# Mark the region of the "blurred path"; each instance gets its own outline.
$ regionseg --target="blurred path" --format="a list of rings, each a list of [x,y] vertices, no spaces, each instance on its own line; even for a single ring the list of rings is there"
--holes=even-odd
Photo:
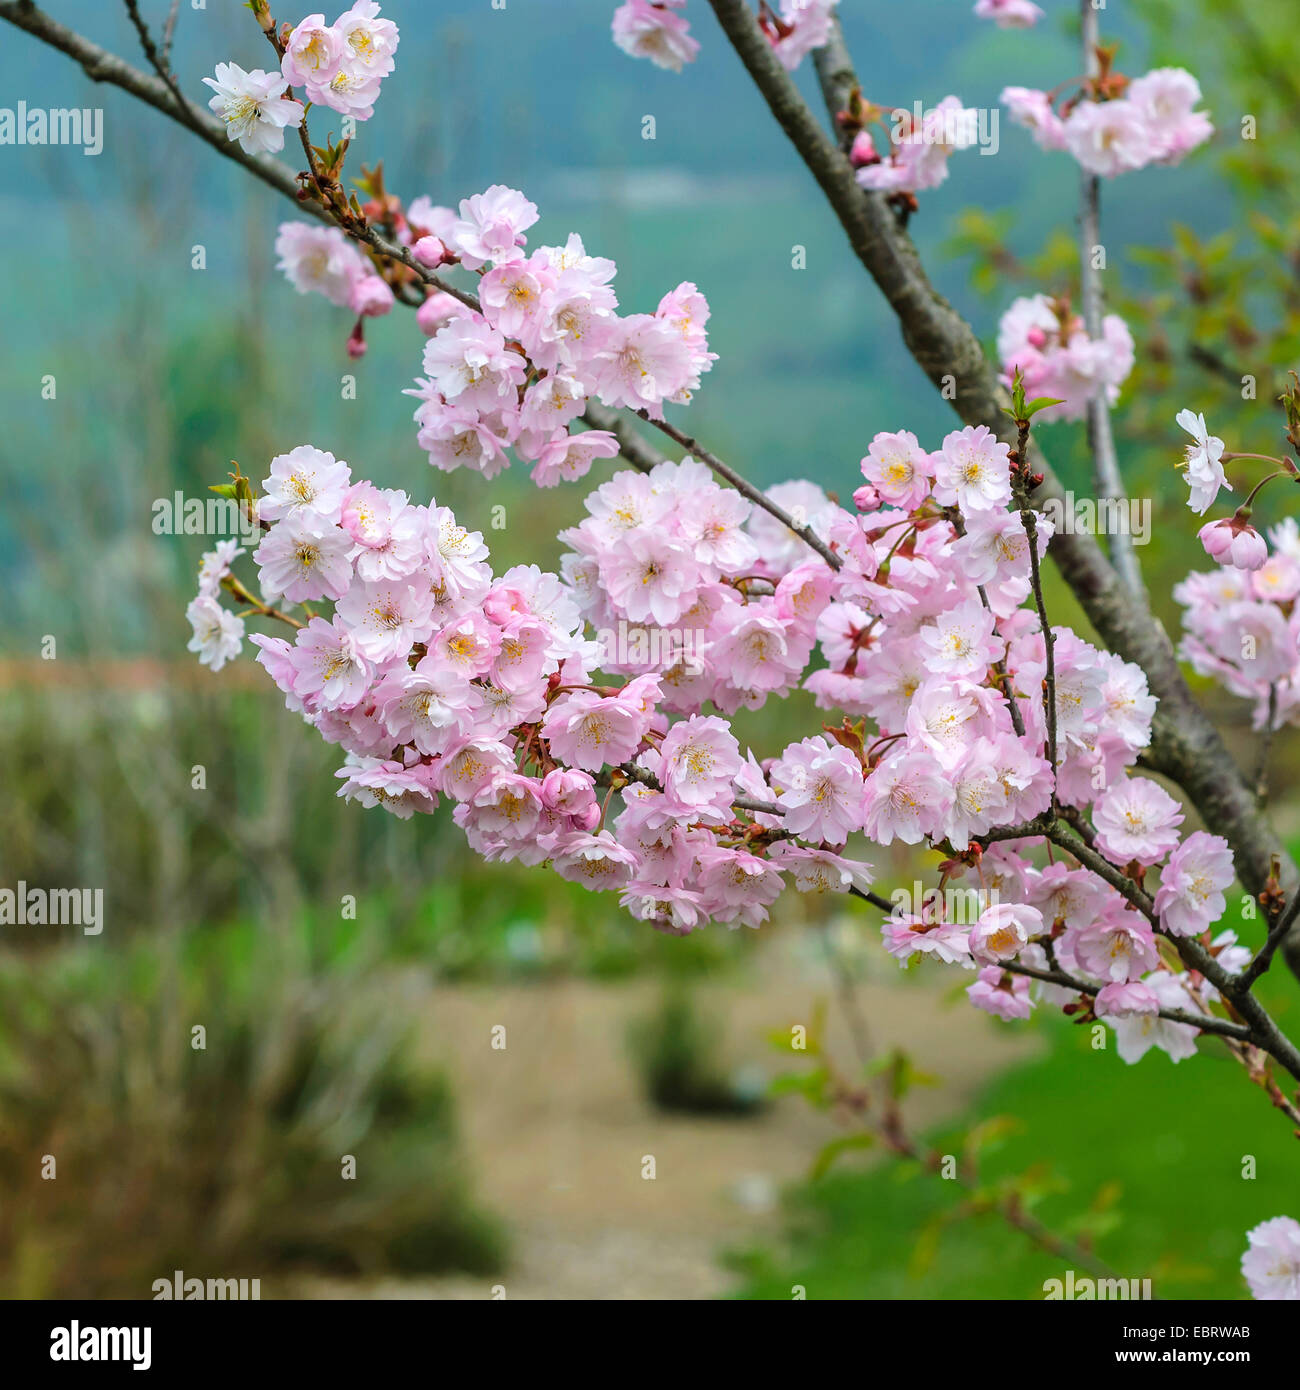
[[[512,1248],[511,1267],[497,1281],[462,1278],[385,1282],[364,1291],[374,1297],[484,1298],[501,1282],[508,1298],[710,1298],[726,1293],[732,1282],[718,1254],[776,1231],[781,1187],[804,1176],[822,1144],[842,1130],[798,1097],[785,1097],[754,1118],[665,1115],[647,1104],[626,1040],[629,1023],[653,1010],[660,996],[654,981],[611,984],[569,979],[541,984],[449,986],[434,991],[426,1023],[429,1053],[451,1069],[476,1195],[506,1221]],[[959,1110],[986,1077],[1034,1051],[1034,1035],[1001,1026],[949,997],[952,977],[943,977],[944,993],[873,957],[857,996],[877,1049],[904,1046],[921,1069],[941,1077],[940,1088],[917,1088],[908,1102],[912,1122],[923,1127]],[[834,997],[833,984],[821,961],[774,933],[748,980],[696,985],[695,1002],[724,1038],[723,1062],[759,1069],[769,1077],[790,1069],[766,1040],[769,1033],[812,1018],[816,1000]],[[845,1063],[851,1055],[842,1017],[832,1001],[830,1034],[834,1053]],[[491,1048],[492,1029],[506,1027],[505,1050]],[[654,1159],[654,1179],[641,1176],[646,1157]]]

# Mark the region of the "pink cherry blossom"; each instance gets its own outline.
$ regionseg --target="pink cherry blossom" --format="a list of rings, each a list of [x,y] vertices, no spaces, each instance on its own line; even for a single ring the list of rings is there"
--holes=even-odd
[[[1203,831],[1193,833],[1173,851],[1161,873],[1161,884],[1153,902],[1165,931],[1178,936],[1198,936],[1221,917],[1226,907],[1224,892],[1234,880],[1235,872],[1232,855],[1226,840]]]
[[[1044,15],[1044,11],[1030,0],[976,0],[974,11],[977,17],[993,19],[999,28],[1028,28],[1034,26]]]
[[[821,737],[810,737],[787,747],[772,769],[773,782],[778,788],[777,802],[787,810],[784,823],[790,831],[816,843],[824,842],[833,846],[843,845],[850,832],[862,827],[863,780],[861,766],[848,750]]]
[[[996,966],[986,966],[979,971],[976,981],[966,989],[967,996],[974,1006],[1005,1020],[1023,1020],[1029,1017],[1034,1006],[1030,993],[1030,978],[1007,972]]]
[[[1263,1222],[1248,1232],[1248,1248],[1241,1261],[1242,1273],[1255,1299],[1273,1301],[1300,1301],[1300,1223],[1288,1216],[1278,1216]]]
[[[682,70],[683,64],[694,61],[699,51],[699,43],[690,36],[688,22],[665,3],[655,3],[651,0],[627,0],[614,11],[612,23],[613,38],[617,46],[632,57],[649,58],[656,66],[677,72]]]
[[[215,78],[203,78],[204,83],[215,91],[208,106],[225,125],[228,140],[237,141],[246,154],[276,153],[284,148],[285,128],[296,128],[302,123],[304,112],[302,104],[285,96],[287,88],[283,75],[278,71],[269,74],[260,69],[246,72],[235,63],[219,63],[215,70]]]
[[[1155,782],[1147,778],[1136,777],[1126,779],[1103,792],[1094,806],[1093,822],[1097,832],[1097,844],[1104,854],[1118,864],[1125,864],[1132,860],[1151,865],[1162,860],[1178,843],[1177,827],[1184,818],[1177,802]]]

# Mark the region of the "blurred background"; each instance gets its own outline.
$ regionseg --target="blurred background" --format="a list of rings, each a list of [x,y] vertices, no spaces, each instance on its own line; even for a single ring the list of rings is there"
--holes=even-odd
[[[850,1075],[909,1059],[908,1121],[947,1151],[977,1157],[985,1191],[1014,1187],[1044,1219],[1170,1294],[1238,1298],[1245,1229],[1288,1208],[1294,1139],[1221,1050],[1177,1069],[1158,1053],[1131,1069],[1059,1018],[1008,1027],[971,1011],[949,975],[897,969],[865,907],[788,895],[763,931],[664,938],[552,875],[475,861],[445,815],[404,822],[334,800],[336,755],[300,724],[248,658],[212,677],[184,649],[202,537],[154,534],[154,499],[201,495],[237,461],[257,481],[273,454],[311,440],[381,483],[453,506],[502,564],[557,561],[556,530],[581,514],[578,489],[536,492],[518,470],[495,482],[428,470],[401,393],[419,370],[420,336],[409,313],[369,322],[364,360],[347,360],[348,314],[294,292],[274,270],[274,230],[294,209],[181,130],[23,34],[4,30],[2,105],[103,107],[104,150],[1,146],[0,545],[0,886],[103,886],[104,933],[0,926],[0,1293],[146,1297],[159,1277],[258,1277],[265,1297],[786,1297],[1035,1298],[1062,1265],[928,1175],[865,1148],[809,1080],[823,1060],[790,1052],[791,1026],[807,1025]],[[383,165],[391,192],[452,204],[496,181],[522,188],[543,212],[534,241],[581,233],[590,251],[616,259],[623,309],[647,310],[684,278],[708,294],[716,364],[691,408],[690,429],[757,482],[804,476],[847,496],[872,433],[909,427],[933,448],[953,422],[900,344],[896,326],[700,0],[687,11],[704,51],[680,78],[623,56],[607,37],[612,0],[389,0],[403,34],[396,69],[350,158]],[[1238,449],[1276,448],[1276,394],[1297,353],[1300,227],[1293,200],[1300,90],[1288,0],[1146,0],[1102,15],[1125,72],[1174,63],[1198,74],[1219,134],[1184,166],[1106,185],[1107,293],[1140,342],[1116,422],[1129,489],[1152,503],[1153,536],[1141,555],[1159,612],[1177,630],[1170,588],[1194,560],[1173,415],[1189,404]],[[912,225],[932,275],[988,342],[1017,294],[1075,292],[1077,170],[1003,121],[998,157],[960,156]],[[993,107],[1004,84],[1050,87],[1081,71],[1073,6],[1042,0],[1049,17],[1032,33],[1006,33],[973,19],[967,0],[843,1],[844,26],[870,99]],[[237,0],[181,1],[173,65],[192,100],[218,61],[264,65],[267,45]],[[144,67],[125,9],[110,0],[48,0],[54,17]],[[1060,473],[1086,491],[1083,427],[1058,423],[1039,433]],[[812,722],[798,698],[750,719],[756,749]],[[1276,815],[1294,837],[1293,742],[1274,747]],[[1254,756],[1243,707],[1205,690],[1244,759]],[[1285,1022],[1300,1023],[1295,981],[1275,972],[1262,993]],[[881,891],[934,864],[878,852]],[[1087,627],[1056,585],[1052,617]],[[167,0],[141,0],[144,18],[159,28]]]

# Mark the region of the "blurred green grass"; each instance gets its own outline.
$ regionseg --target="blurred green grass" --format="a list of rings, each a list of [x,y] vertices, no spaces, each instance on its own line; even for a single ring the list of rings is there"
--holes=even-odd
[[[975,1124],[1000,1115],[1014,1118],[1014,1129],[982,1152],[981,1179],[987,1183],[1030,1171],[1047,1191],[1032,1211],[1060,1235],[1092,1229],[1097,1254],[1123,1278],[1152,1278],[1156,1296],[1231,1300],[1247,1296],[1238,1270],[1247,1230],[1268,1217],[1297,1211],[1295,1141],[1284,1118],[1219,1045],[1203,1041],[1200,1055],[1176,1065],[1155,1051],[1130,1068],[1112,1050],[1093,1052],[1089,1031],[1053,1017],[1040,1025],[1050,1046],[1039,1060],[1005,1071],[976,1099],[963,1121],[928,1136],[941,1153],[962,1153],[962,1135]],[[783,1242],[733,1252],[729,1260],[743,1275],[742,1299],[789,1299],[796,1285],[816,1299],[1042,1299],[1044,1280],[1064,1277],[1067,1263],[1042,1251],[995,1215],[957,1215],[962,1193],[913,1163],[888,1162],[857,1172],[844,1159],[827,1176],[798,1186],[788,1194],[788,1223]],[[1277,1010],[1294,1027],[1300,1009],[1293,1005]],[[1256,1178],[1243,1178],[1245,1159],[1254,1156]],[[1280,993],[1295,992],[1289,977]]]

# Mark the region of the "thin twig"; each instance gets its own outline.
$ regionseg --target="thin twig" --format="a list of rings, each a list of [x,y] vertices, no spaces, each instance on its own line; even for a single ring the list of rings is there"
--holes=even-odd
[[[1100,177],[1081,169],[1080,244],[1080,267],[1085,328],[1092,342],[1103,341],[1103,292],[1100,272],[1093,258],[1102,247],[1100,229]],[[1095,488],[1099,500],[1127,500],[1120,473],[1105,385],[1099,383],[1087,406],[1088,433],[1092,456]],[[1111,561],[1133,600],[1145,610],[1147,597],[1131,536],[1126,528],[1116,526],[1110,538]],[[1092,77],[1100,71],[1098,55],[1099,23],[1095,0],[1080,0],[1085,70]]]
[[[171,49],[174,37],[180,4],[180,0],[171,0],[170,10],[164,25],[161,52],[162,63],[165,67],[169,64]]]

